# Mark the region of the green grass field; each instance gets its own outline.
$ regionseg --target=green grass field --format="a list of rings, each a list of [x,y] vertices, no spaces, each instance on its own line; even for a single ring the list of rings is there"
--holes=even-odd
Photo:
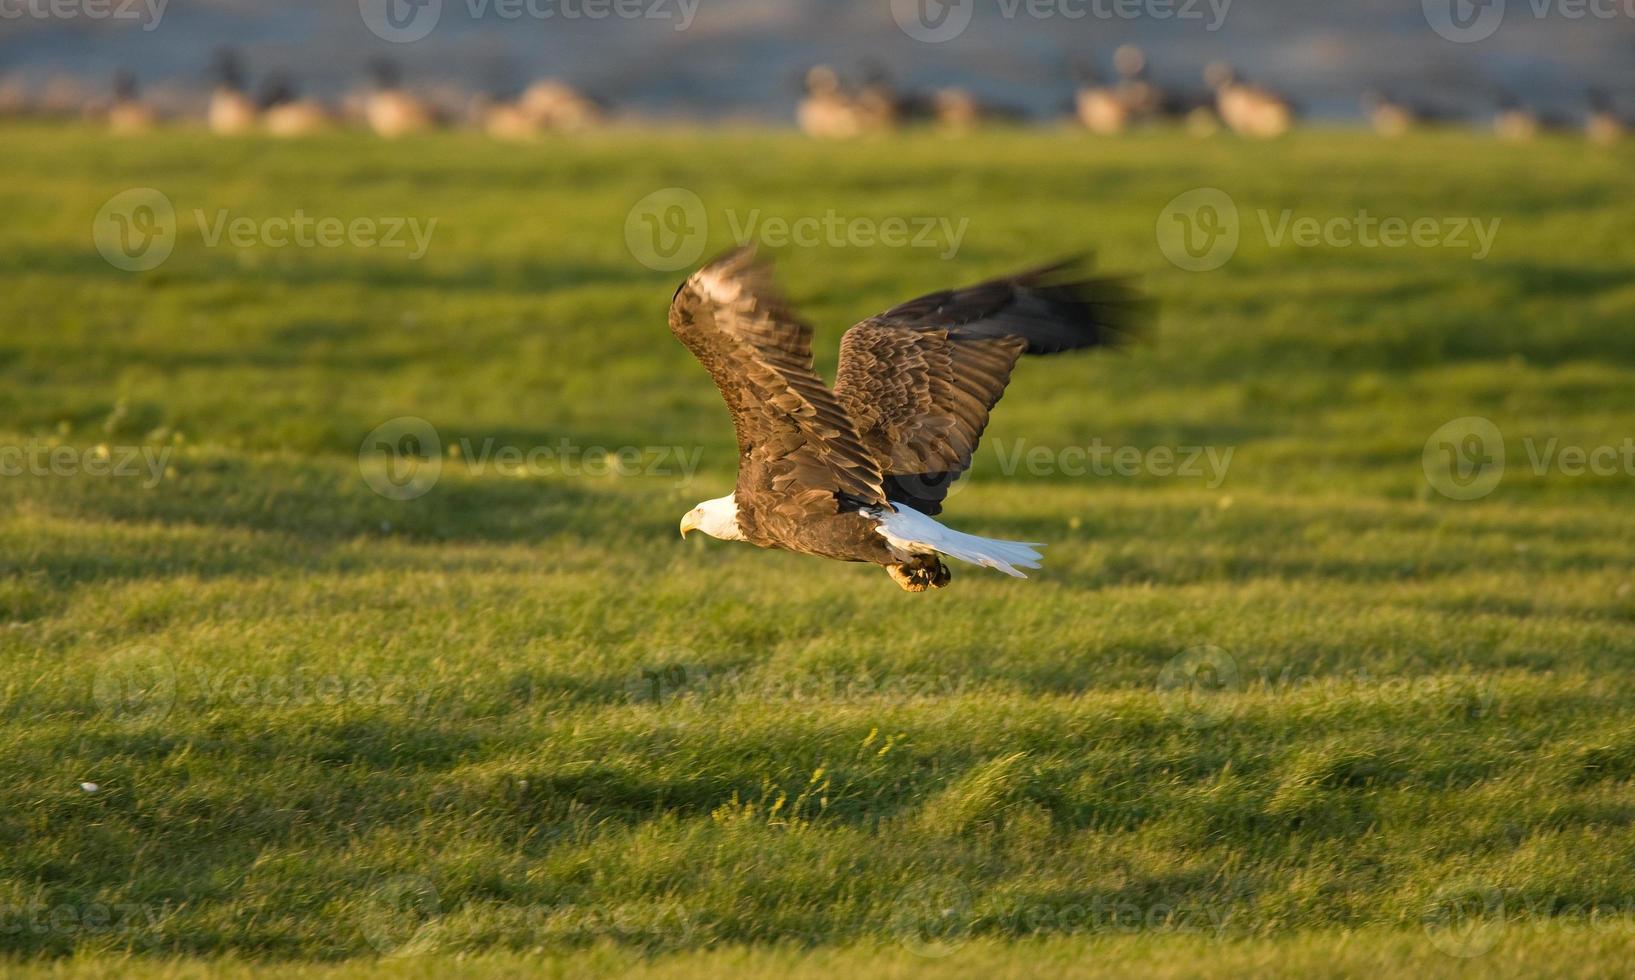
[[[23,976],[380,976],[785,973],[797,975],[1607,975],[1635,957],[1635,474],[1609,454],[1635,435],[1635,201],[1627,192],[1631,153],[1436,133],[1397,143],[1322,131],[1268,145],[1157,134],[1108,143],[1055,132],[828,146],[780,134],[613,134],[519,148],[454,134],[391,145],[353,134],[296,144],[12,128],[0,165],[0,518],[0,971]],[[715,391],[663,322],[680,272],[654,271],[632,257],[630,208],[669,186],[698,194],[715,251],[750,221],[946,219],[964,229],[959,249],[829,242],[773,248],[787,289],[819,326],[819,369],[830,373],[842,328],[899,300],[1083,249],[1141,277],[1163,308],[1154,336],[1132,352],[1026,362],[944,520],[971,532],[1049,542],[1044,570],[1027,583],[961,566],[949,591],[907,596],[880,571],[676,535],[684,511],[732,487],[733,438]],[[421,259],[404,248],[207,241],[218,219],[294,217],[414,220],[433,232]],[[178,213],[174,253],[150,272],[121,271],[98,255],[92,222],[116,192],[159,189]],[[1378,247],[1275,236],[1290,218],[1498,219],[1489,254],[1458,244]],[[1166,204],[1199,186],[1224,190],[1241,218],[1237,252],[1214,272],[1178,269],[1158,247]],[[440,479],[412,501],[374,493],[359,448],[378,425],[423,418],[439,437]],[[1492,442],[1437,475],[1438,428],[1466,416],[1489,419],[1503,441],[1503,479],[1475,500],[1465,484],[1497,475]],[[1076,452],[1099,444],[1143,463],[1097,474]],[[635,473],[609,472],[594,449],[629,447]]]

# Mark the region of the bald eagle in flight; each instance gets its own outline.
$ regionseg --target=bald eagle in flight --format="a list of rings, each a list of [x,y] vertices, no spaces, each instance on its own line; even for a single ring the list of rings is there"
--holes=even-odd
[[[969,467],[981,436],[1019,358],[1115,344],[1135,333],[1149,306],[1123,279],[1086,277],[1074,260],[914,300],[854,325],[842,338],[837,381],[831,390],[813,369],[811,327],[799,319],[772,285],[769,268],[747,247],[716,260],[687,279],[675,294],[669,316],[670,329],[708,371],[730,409],[740,455],[735,493],[699,504],[680,521],[682,537],[695,528],[713,537],[833,559],[882,565],[903,589],[916,593],[945,586],[951,577],[943,555],[1024,578],[1023,568],[1038,569],[1041,545],[982,538],[950,529],[935,520],[952,482]]]

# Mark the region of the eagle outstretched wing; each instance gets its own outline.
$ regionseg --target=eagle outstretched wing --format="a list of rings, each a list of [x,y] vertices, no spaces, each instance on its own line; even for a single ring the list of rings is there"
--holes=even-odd
[[[1124,278],[1084,276],[1081,261],[1071,260],[1009,277],[918,298],[855,325],[843,336],[835,395],[861,440],[877,462],[888,498],[932,516],[939,514],[951,483],[969,467],[992,410],[1003,394],[1016,362],[1024,354],[1048,354],[1119,343],[1139,333],[1152,308]]]
[[[753,249],[744,248],[717,259],[689,278],[677,291],[670,310],[670,329],[710,373],[731,412],[740,454],[739,495],[774,493],[768,502],[778,507],[833,509],[838,494],[860,503],[879,505],[886,501],[878,459],[862,443],[844,408],[812,367],[811,328],[797,317],[772,285],[769,267],[757,260]]]

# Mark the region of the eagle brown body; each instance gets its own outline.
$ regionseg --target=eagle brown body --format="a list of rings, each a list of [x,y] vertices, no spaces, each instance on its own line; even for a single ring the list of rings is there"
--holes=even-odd
[[[838,560],[881,564],[912,591],[947,584],[948,572],[934,552],[907,551],[882,528],[882,520],[906,507],[929,517],[940,513],[951,482],[969,467],[987,421],[1022,354],[1046,354],[1113,343],[1136,325],[1145,306],[1121,280],[1075,278],[1068,263],[914,300],[853,326],[843,337],[837,381],[831,390],[812,368],[811,327],[799,319],[772,285],[769,270],[746,248],[710,264],[679,287],[670,311],[670,329],[710,373],[726,402],[738,437],[739,473],[734,494],[737,537],[756,545]]]

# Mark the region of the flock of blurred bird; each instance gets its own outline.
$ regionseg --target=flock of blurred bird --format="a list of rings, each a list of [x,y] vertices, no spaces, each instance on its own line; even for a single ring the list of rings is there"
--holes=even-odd
[[[115,133],[140,133],[176,120],[201,119],[212,132],[225,136],[260,132],[279,137],[300,137],[344,127],[364,127],[383,137],[394,138],[468,123],[500,139],[530,139],[549,132],[579,131],[604,124],[609,119],[602,103],[568,84],[549,79],[537,80],[513,100],[466,94],[443,86],[428,92],[415,92],[404,86],[399,67],[387,58],[370,63],[373,86],[347,95],[336,104],[301,96],[288,72],[272,71],[253,89],[242,57],[232,49],[218,51],[211,69],[212,85],[197,113],[176,107],[194,101],[171,91],[161,100],[145,98],[134,71],[118,71],[107,94],[90,92],[73,77],[48,78],[37,90],[19,75],[0,80],[0,117],[70,118],[100,121]]]
[[[1292,131],[1301,117],[1296,100],[1267,86],[1250,81],[1230,65],[1219,61],[1204,68],[1202,90],[1169,89],[1153,79],[1145,51],[1133,45],[1123,45],[1114,52],[1112,77],[1103,76],[1091,62],[1076,67],[1078,85],[1069,114],[1086,130],[1099,135],[1117,135],[1148,125],[1177,125],[1202,138],[1225,130],[1248,138],[1271,139]],[[865,68],[859,85],[847,85],[833,68],[821,65],[809,70],[797,118],[802,130],[815,137],[841,139],[894,130],[907,125],[930,124],[952,132],[1024,121],[1024,114],[1012,107],[988,103],[963,88],[946,88],[927,94],[901,90],[877,67]],[[1531,108],[1512,96],[1500,96],[1492,122],[1493,131],[1503,139],[1525,141],[1547,133],[1580,133],[1596,143],[1616,143],[1635,127],[1604,90],[1590,90],[1582,117],[1572,118]],[[1363,93],[1360,106],[1373,131],[1384,137],[1398,137],[1420,127],[1475,123],[1451,110],[1397,98],[1380,89]]]
[[[602,102],[569,84],[552,78],[535,81],[512,99],[442,87],[416,92],[405,86],[397,64],[380,58],[370,64],[373,83],[333,104],[301,96],[286,72],[271,71],[253,91],[241,55],[227,48],[217,53],[210,74],[214,82],[201,110],[208,129],[223,136],[259,132],[280,137],[297,137],[345,126],[364,127],[387,139],[460,124],[505,140],[531,140],[549,133],[578,132],[608,124],[614,118]],[[1077,86],[1068,115],[1093,134],[1110,136],[1157,124],[1175,126],[1202,137],[1225,131],[1249,138],[1275,138],[1292,130],[1301,118],[1296,101],[1283,93],[1250,81],[1229,65],[1214,62],[1204,70],[1202,90],[1172,90],[1154,80],[1145,51],[1127,44],[1114,51],[1110,76],[1085,61],[1075,68]],[[820,139],[852,139],[917,127],[933,127],[951,133],[1027,123],[1027,114],[1013,107],[989,103],[963,87],[917,92],[897,86],[881,65],[864,65],[855,84],[827,65],[806,71],[795,121],[805,133]],[[37,90],[17,75],[0,81],[0,117],[68,117],[100,120],[116,133],[136,133],[188,115],[145,98],[132,71],[121,70],[106,94],[92,94],[73,79],[52,78]],[[1501,97],[1491,118],[1492,131],[1506,140],[1526,141],[1548,133],[1578,133],[1598,144],[1616,143],[1635,127],[1604,90],[1591,90],[1580,115],[1572,117],[1541,111],[1511,97]],[[1398,137],[1420,127],[1476,123],[1451,111],[1371,91],[1362,96],[1361,107],[1372,129],[1383,137]]]

